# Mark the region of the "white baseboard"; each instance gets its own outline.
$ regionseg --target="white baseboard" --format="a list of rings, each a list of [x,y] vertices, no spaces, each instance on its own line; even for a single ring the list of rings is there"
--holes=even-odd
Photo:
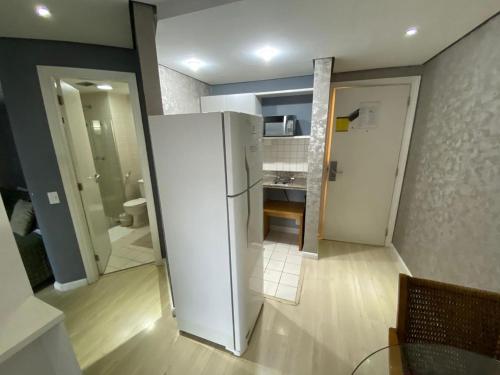
[[[298,228],[284,226],[276,225],[270,225],[270,229],[274,231],[288,233],[294,234],[298,234]]]
[[[404,261],[399,253],[393,244],[391,243],[389,247],[395,254],[395,255],[399,260],[405,271],[405,273],[409,275],[409,276],[413,276],[411,272]]]
[[[71,282],[65,283],[54,282],[54,288],[57,290],[62,292],[72,290],[87,285],[87,279],[80,279]]]
[[[302,251],[301,253],[302,257],[309,258],[313,259],[318,260],[319,256],[318,257],[318,253],[309,252],[305,251]]]

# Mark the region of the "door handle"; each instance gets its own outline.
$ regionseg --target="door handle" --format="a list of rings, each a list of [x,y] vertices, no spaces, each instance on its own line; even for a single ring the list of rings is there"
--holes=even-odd
[[[328,180],[331,181],[336,181],[336,178],[338,174],[343,174],[343,171],[340,171],[336,168],[338,168],[338,162],[336,161],[331,161],[329,166],[328,175]]]
[[[92,176],[91,176],[86,177],[90,180],[95,180],[93,181],[98,182],[99,178],[100,180],[101,175],[97,173],[96,173]]]

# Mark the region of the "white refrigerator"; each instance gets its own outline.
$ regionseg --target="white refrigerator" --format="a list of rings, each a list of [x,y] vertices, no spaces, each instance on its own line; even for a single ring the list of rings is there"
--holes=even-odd
[[[166,246],[167,258],[174,308],[179,330],[219,344],[238,356],[245,351],[263,304],[262,287],[263,219],[262,164],[262,117],[232,112],[217,113],[151,116],[149,121],[152,146]]]

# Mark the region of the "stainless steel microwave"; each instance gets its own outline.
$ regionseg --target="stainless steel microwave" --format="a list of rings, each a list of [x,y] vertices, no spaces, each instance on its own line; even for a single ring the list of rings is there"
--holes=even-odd
[[[275,137],[290,136],[294,136],[296,132],[296,116],[292,115],[287,115],[283,116],[268,116],[264,117],[264,137]]]

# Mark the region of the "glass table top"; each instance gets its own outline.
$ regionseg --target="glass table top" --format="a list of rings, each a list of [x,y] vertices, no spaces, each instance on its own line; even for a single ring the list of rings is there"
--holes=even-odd
[[[471,375],[475,374],[482,375],[500,375],[500,361],[490,357],[460,349],[448,346],[433,344],[401,344],[403,345],[389,346],[381,349],[371,354],[362,361],[353,372],[353,375],[449,375]]]

